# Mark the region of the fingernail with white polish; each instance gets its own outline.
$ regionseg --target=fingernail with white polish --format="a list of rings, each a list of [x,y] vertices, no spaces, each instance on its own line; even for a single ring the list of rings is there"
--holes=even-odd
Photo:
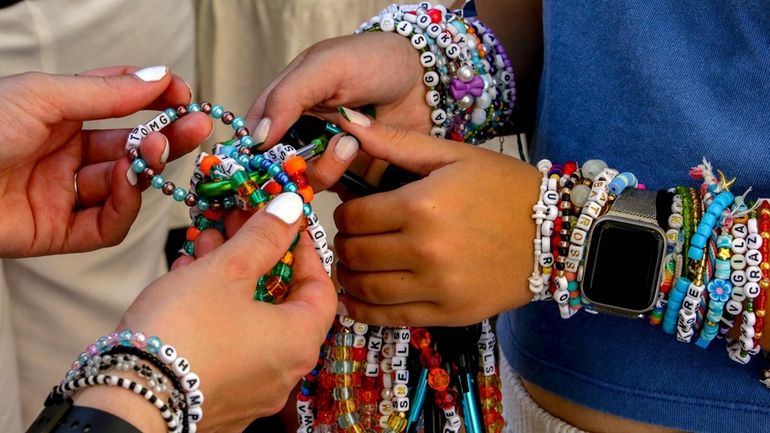
[[[348,316],[349,312],[346,306],[342,301],[338,301],[336,314],[340,315],[341,316]]]
[[[357,139],[351,135],[344,135],[337,140],[334,147],[334,155],[342,162],[346,162],[356,154],[359,148],[359,144]]]
[[[168,67],[163,65],[154,66],[148,67],[138,70],[133,73],[136,77],[143,81],[148,82],[154,82],[159,80],[166,76],[168,72]]]
[[[129,166],[128,170],[126,173],[126,177],[130,185],[135,186],[138,182],[138,180],[137,173],[133,170],[131,166]]]
[[[271,125],[271,120],[268,118],[264,118],[259,121],[255,130],[254,137],[254,141],[258,146],[264,143],[267,136],[269,132]]]
[[[268,204],[265,210],[266,212],[278,217],[287,224],[292,224],[298,220],[303,214],[303,203],[302,199],[297,193],[287,192],[279,195]]]
[[[164,150],[160,158],[160,163],[165,163],[168,159],[170,151],[170,147],[168,139],[164,136],[165,144]]]
[[[371,124],[371,120],[367,117],[361,113],[347,108],[339,105],[338,110],[343,117],[347,120],[359,126],[364,127],[369,127]]]

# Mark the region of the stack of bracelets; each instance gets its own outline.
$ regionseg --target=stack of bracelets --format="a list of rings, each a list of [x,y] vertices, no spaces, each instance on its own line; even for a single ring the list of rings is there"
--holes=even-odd
[[[770,200],[763,199],[747,204],[744,196],[735,196],[728,190],[731,184],[721,172],[715,172],[706,160],[690,171],[690,176],[703,182],[697,187],[678,186],[667,191],[673,196],[665,229],[667,249],[663,263],[660,290],[648,318],[652,325],[660,325],[665,333],[672,334],[681,342],[691,342],[705,349],[714,338],[726,338],[728,355],[732,360],[744,364],[760,350],[759,342],[764,326],[767,293],[770,288]],[[535,301],[555,299],[562,318],[570,318],[581,306],[591,310],[590,302],[583,298],[578,288],[582,278],[585,239],[595,219],[609,211],[615,199],[627,188],[644,188],[632,174],[609,169],[603,161],[589,160],[581,168],[574,162],[555,164],[543,159],[536,165],[542,176],[539,198],[531,213],[537,230],[534,245],[534,270],[528,281]],[[735,341],[727,335],[740,315],[739,337]],[[763,373],[762,381],[770,388],[770,369]]]
[[[424,68],[423,83],[428,88],[425,99],[431,109],[432,135],[443,138],[477,144],[498,136],[513,112],[515,97],[514,75],[511,61],[491,30],[474,17],[466,17],[462,10],[450,11],[440,5],[432,7],[428,2],[415,5],[391,5],[374,17],[360,26],[357,32],[395,32],[409,39],[412,46],[418,51],[421,64]]]

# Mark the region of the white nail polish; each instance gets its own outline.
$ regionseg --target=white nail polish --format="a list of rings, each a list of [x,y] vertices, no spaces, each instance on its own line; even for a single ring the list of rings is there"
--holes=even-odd
[[[276,216],[288,224],[292,224],[298,220],[303,214],[303,202],[300,196],[295,193],[287,192],[279,195],[268,204],[265,210],[266,212]]]
[[[263,144],[269,132],[271,125],[271,120],[268,118],[262,118],[259,122],[255,130],[254,137],[254,142],[258,145]]]
[[[165,141],[165,145],[164,150],[160,158],[160,163],[165,163],[168,159],[170,152],[170,147],[168,139],[164,137]]]
[[[336,143],[334,147],[334,155],[342,162],[346,162],[356,154],[359,148],[359,144],[357,139],[350,135],[345,135],[340,138]]]
[[[136,77],[143,81],[148,82],[154,82],[159,80],[166,76],[168,72],[168,67],[163,65],[154,66],[148,67],[138,70],[133,73]]]
[[[346,306],[342,301],[338,301],[336,314],[342,316],[348,316],[349,312]]]
[[[345,107],[339,107],[340,113],[349,121],[359,126],[364,127],[369,127],[371,124],[371,120],[363,114]]]
[[[130,185],[134,186],[138,183],[138,179],[137,174],[132,168],[130,165],[126,173],[126,177]]]

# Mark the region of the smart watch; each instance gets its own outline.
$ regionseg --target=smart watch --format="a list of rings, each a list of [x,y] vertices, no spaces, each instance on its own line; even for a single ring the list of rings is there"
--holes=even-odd
[[[644,190],[630,189],[622,193],[615,201],[609,212],[597,218],[588,234],[586,251],[581,286],[582,299],[596,310],[626,317],[638,317],[654,308],[662,276],[661,270],[666,250],[666,238],[665,233],[658,223],[656,213],[656,193]]]

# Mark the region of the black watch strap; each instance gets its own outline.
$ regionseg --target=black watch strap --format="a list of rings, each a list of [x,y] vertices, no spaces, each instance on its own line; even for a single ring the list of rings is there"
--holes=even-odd
[[[128,422],[110,413],[98,409],[78,406],[72,406],[72,401],[66,400],[45,407],[25,433],[75,433],[79,432],[100,433],[141,433],[141,431]]]

